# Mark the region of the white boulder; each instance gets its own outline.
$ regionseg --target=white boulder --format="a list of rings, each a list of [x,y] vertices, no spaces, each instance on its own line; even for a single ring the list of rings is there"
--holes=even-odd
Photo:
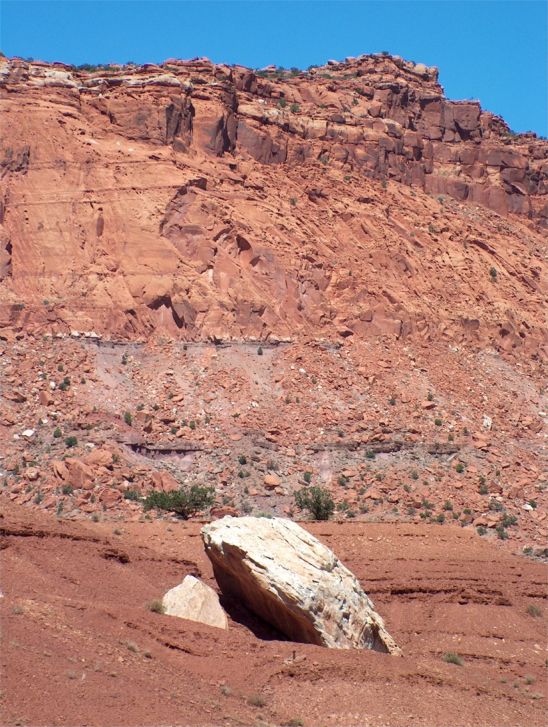
[[[164,596],[162,602],[165,614],[182,618],[202,623],[222,629],[228,629],[228,622],[226,614],[220,604],[217,593],[210,587],[191,575],[187,575],[181,583],[168,591]]]
[[[202,527],[202,534],[206,552],[212,563],[216,579],[222,591],[244,603],[247,607],[294,641],[317,644],[333,648],[366,648],[393,654],[402,653],[386,630],[384,623],[356,578],[329,549],[296,523],[282,518],[226,517]]]

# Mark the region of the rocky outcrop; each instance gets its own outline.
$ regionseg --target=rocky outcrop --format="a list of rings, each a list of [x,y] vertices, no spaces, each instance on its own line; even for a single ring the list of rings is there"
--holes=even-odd
[[[531,135],[513,135],[502,120],[482,110],[478,102],[445,100],[435,69],[381,54],[348,59],[304,72],[262,71],[213,64],[203,59],[133,67],[104,67],[84,70],[62,65],[0,59],[0,91],[5,129],[0,145],[0,335],[7,339],[22,330],[45,332],[95,331],[122,339],[158,333],[184,339],[286,339],[303,335],[330,339],[381,336],[486,344],[506,350],[523,347],[535,354],[544,345],[542,227],[548,224],[548,143]]]
[[[217,581],[224,592],[236,597],[250,609],[294,641],[317,644],[333,648],[366,648],[393,654],[401,653],[386,629],[382,619],[354,576],[331,551],[296,523],[281,518],[226,517],[203,527],[202,534],[207,554],[211,561]]]
[[[163,597],[162,602],[164,614],[202,623],[218,628],[225,629],[229,628],[226,614],[219,603],[219,599],[214,590],[193,576],[187,575],[181,583],[168,591]]]

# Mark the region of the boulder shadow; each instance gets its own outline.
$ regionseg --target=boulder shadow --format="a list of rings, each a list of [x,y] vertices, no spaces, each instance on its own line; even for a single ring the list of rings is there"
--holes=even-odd
[[[237,598],[224,594],[220,594],[220,604],[232,620],[240,624],[249,630],[259,639],[267,641],[273,640],[290,642],[293,641],[273,626],[246,608]]]

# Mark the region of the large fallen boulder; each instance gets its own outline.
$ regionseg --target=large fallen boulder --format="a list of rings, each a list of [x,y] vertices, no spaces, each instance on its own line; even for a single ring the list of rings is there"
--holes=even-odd
[[[225,629],[229,628],[226,614],[220,604],[217,593],[208,585],[188,574],[181,583],[168,591],[164,596],[162,602],[165,614],[203,623],[215,627]]]
[[[356,578],[338,559],[332,552],[298,524],[283,518],[226,517],[202,527],[202,534],[206,552],[212,563],[216,580],[224,593],[235,598],[292,640],[335,648],[366,648],[393,654],[402,653],[386,630],[384,623]]]

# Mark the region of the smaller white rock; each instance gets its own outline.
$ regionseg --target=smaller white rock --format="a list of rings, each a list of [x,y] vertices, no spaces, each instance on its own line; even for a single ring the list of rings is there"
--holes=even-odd
[[[220,604],[217,593],[209,586],[191,575],[187,575],[181,584],[169,590],[164,596],[162,601],[165,614],[198,622],[222,629],[228,629],[228,620],[226,614]]]
[[[22,436],[26,438],[31,438],[34,436],[35,432],[35,430],[31,429],[27,429],[22,432]]]

